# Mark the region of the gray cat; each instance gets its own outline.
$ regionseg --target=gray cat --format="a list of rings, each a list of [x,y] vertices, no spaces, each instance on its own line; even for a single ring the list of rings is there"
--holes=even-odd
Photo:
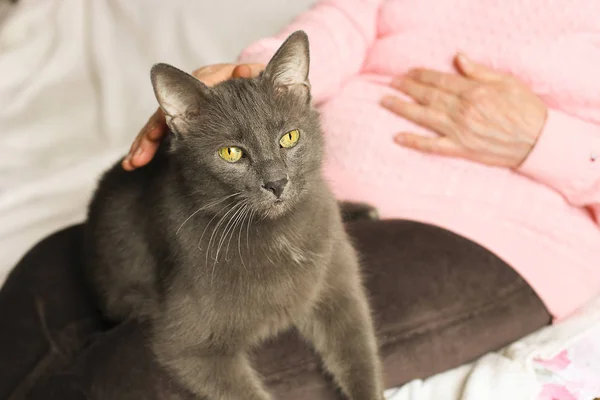
[[[103,176],[90,206],[85,238],[90,276],[107,317],[116,321],[132,318],[150,320],[152,328],[151,347],[160,364],[198,397],[212,400],[231,399],[266,400],[271,398],[248,362],[246,352],[263,340],[293,326],[313,345],[342,391],[352,400],[382,400],[383,393],[377,347],[368,304],[359,274],[358,258],[343,228],[339,208],[321,175],[323,140],[318,115],[310,101],[308,37],[301,31],[292,34],[273,57],[262,75],[253,79],[234,79],[209,88],[195,78],[167,64],[154,65],[150,74],[155,93],[173,134],[147,167],[126,173],[117,165]]]

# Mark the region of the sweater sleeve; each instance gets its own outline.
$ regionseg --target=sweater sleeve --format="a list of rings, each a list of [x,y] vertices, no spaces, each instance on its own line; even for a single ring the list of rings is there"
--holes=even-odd
[[[600,124],[590,123],[556,110],[549,109],[546,125],[533,150],[519,169],[522,173],[547,185],[561,193],[571,204],[588,208],[600,226]]]
[[[368,50],[374,41],[376,36],[377,17],[382,0],[325,0],[319,2],[310,9],[297,17],[285,28],[273,37],[260,40],[244,50],[238,59],[239,62],[258,62],[266,64],[286,38],[296,30],[303,30],[307,33],[310,43],[311,62],[309,76],[312,88],[313,101],[318,104],[335,94],[345,79],[359,72],[363,64]]]

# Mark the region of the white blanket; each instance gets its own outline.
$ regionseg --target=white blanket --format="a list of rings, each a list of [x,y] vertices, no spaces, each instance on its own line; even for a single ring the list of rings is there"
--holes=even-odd
[[[273,33],[315,0],[208,1],[160,0],[21,0],[13,8],[4,0],[0,2],[0,284],[15,263],[35,242],[56,230],[84,219],[86,206],[99,174],[125,153],[138,130],[156,107],[149,80],[149,69],[153,63],[163,61],[189,71],[201,65],[234,60],[240,50],[256,39]],[[415,381],[398,391],[388,391],[388,397],[396,400],[405,399],[527,400],[535,398],[540,389],[530,360],[534,351],[544,351],[546,342],[561,343],[573,335],[574,329],[548,328],[543,334],[520,342],[505,352],[487,355],[475,363],[421,382]],[[580,318],[580,325],[591,326],[598,320],[586,315]]]

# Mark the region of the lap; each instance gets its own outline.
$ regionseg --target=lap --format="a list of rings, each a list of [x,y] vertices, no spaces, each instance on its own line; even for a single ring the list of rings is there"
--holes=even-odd
[[[367,221],[348,224],[348,229],[363,259],[364,278],[374,313],[388,388],[415,378],[423,378],[472,360],[489,351],[497,349],[549,323],[550,316],[542,303],[525,281],[500,259],[474,243],[442,229],[410,221]],[[80,253],[82,229],[78,226],[58,233],[37,245],[17,266],[0,292],[0,370],[4,378],[0,384],[0,397],[4,398],[20,389],[20,395],[33,386],[29,398],[48,399],[51,392],[61,399],[148,398],[187,398],[155,363],[146,343],[147,327],[132,322],[110,328],[104,325],[84,285]],[[276,398],[297,399],[331,399],[335,397],[319,368],[318,359],[293,330],[265,343],[253,353],[253,362]]]

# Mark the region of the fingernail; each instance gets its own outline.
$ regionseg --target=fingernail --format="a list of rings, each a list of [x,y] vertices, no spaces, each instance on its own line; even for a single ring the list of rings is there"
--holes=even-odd
[[[399,134],[394,137],[394,141],[397,143],[402,144],[405,142],[405,138],[404,135],[400,134]]]
[[[469,62],[469,61],[464,54],[460,53],[457,57],[458,61],[462,64],[468,64]]]
[[[390,107],[394,104],[394,100],[393,97],[387,96],[382,99],[381,104],[385,107]]]
[[[143,149],[140,147],[138,147],[135,151],[134,156],[138,156],[142,153]]]

